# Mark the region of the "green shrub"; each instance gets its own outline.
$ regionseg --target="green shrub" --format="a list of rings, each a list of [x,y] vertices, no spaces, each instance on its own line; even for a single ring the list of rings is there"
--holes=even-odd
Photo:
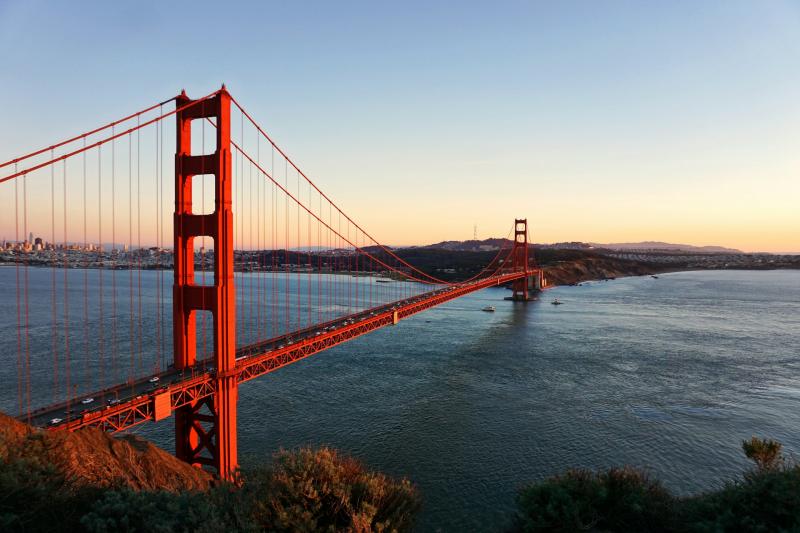
[[[271,468],[261,469],[244,476],[244,486],[251,499],[253,517],[259,527],[273,531],[309,532],[314,531],[383,532],[410,530],[421,501],[416,490],[407,480],[396,481],[382,474],[369,472],[356,460],[339,455],[336,451],[326,448],[315,450],[304,448],[293,452],[281,451],[276,454]]]
[[[790,468],[771,470],[760,470],[744,476],[742,480],[729,483],[721,490],[686,499],[683,503],[684,520],[688,525],[687,530],[697,532],[756,532],[771,533],[800,531],[800,467],[795,466]]]
[[[727,483],[723,489],[685,498],[674,498],[658,483],[639,471],[628,469],[612,469],[606,472],[595,473],[583,470],[571,471],[525,488],[519,494],[515,530],[532,532],[609,531],[724,533],[761,533],[800,532],[800,466],[788,464],[781,454],[780,442],[755,438],[742,443],[743,452],[756,463],[756,469],[743,475],[741,479]]]
[[[82,525],[89,533],[150,533],[242,531],[254,530],[247,520],[237,519],[227,506],[221,504],[217,488],[205,493],[195,492],[174,493],[163,491],[139,492],[128,489],[106,491],[92,506],[90,510],[81,520]]]
[[[54,530],[53,523],[58,520],[60,530],[68,531],[78,529],[80,517],[85,513],[98,493],[97,489],[73,487],[55,467],[30,458],[10,458],[5,461],[0,461],[0,531],[50,532]]]
[[[276,454],[273,466],[242,474],[243,486],[222,484],[204,492],[135,491],[127,488],[100,489],[73,485],[52,465],[40,463],[36,458],[8,458],[0,461],[0,531],[87,531],[93,533],[120,532],[171,533],[175,532],[324,531],[378,532],[405,531],[411,528],[420,503],[416,489],[406,480],[396,481],[382,474],[366,471],[361,464],[330,449],[304,449]]]
[[[585,470],[573,470],[523,489],[518,496],[518,511],[513,529],[519,531],[571,532],[576,531],[670,531],[674,517],[673,508],[674,501],[661,484],[642,472],[631,468],[615,468],[604,472],[593,472]]]

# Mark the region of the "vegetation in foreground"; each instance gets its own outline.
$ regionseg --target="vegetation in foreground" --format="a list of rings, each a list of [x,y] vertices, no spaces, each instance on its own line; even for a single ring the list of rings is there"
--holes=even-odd
[[[393,480],[382,474],[367,471],[360,463],[327,448],[315,450],[305,448],[293,452],[281,451],[276,454],[272,466],[242,474],[241,485],[220,484],[205,491],[170,492],[165,490],[138,491],[126,486],[103,488],[74,484],[54,467],[29,458],[6,461],[0,470],[0,531],[83,531],[95,533],[160,532],[278,531],[283,532],[344,531],[356,533],[406,531],[411,529],[420,504],[417,490],[406,480]]]
[[[528,532],[571,532],[575,531],[618,532],[800,532],[800,465],[788,462],[781,454],[781,445],[774,441],[754,438],[743,443],[742,448],[747,457],[754,461],[756,467],[738,480],[729,482],[720,490],[684,498],[672,496],[657,480],[638,470],[627,468],[616,468],[603,472],[573,470],[525,488],[518,495],[518,510],[512,530]]]
[[[258,531],[344,531],[353,533],[410,531],[421,504],[419,493],[407,480],[394,480],[328,448],[277,452],[271,466],[243,472],[239,484],[214,484],[208,476],[147,443],[128,438],[117,440],[96,430],[69,434],[36,430],[7,417],[0,417],[0,531],[167,532]],[[800,531],[800,466],[784,459],[778,442],[754,438],[743,443],[743,451],[756,467],[720,490],[686,498],[674,497],[656,480],[633,468],[617,468],[602,472],[575,470],[527,487],[520,492],[513,530],[537,532],[597,531],[620,532],[763,532]]]

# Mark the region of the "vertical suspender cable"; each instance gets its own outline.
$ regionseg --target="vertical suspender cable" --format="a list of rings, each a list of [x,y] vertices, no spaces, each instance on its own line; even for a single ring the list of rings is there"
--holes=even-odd
[[[89,333],[88,298],[88,275],[89,271],[88,258],[88,225],[87,214],[88,206],[87,183],[87,154],[83,151],[82,158],[83,220],[83,277],[84,284],[83,287],[83,345],[84,349],[83,358],[83,375],[82,384],[86,390],[91,390],[90,387],[91,382],[90,378],[89,359],[90,348]],[[84,135],[83,140],[84,149],[86,145],[86,138]]]
[[[26,254],[24,262],[24,302],[25,324],[25,377],[26,400],[27,421],[30,425],[31,419],[31,388],[30,355],[30,332],[29,285],[28,259]],[[27,174],[23,174],[23,235],[27,234]]]
[[[289,200],[288,195],[284,194],[285,202],[285,229],[284,248],[284,278],[285,310],[285,326],[284,333],[291,332],[290,319],[289,288],[289,281],[290,277],[289,270]],[[285,182],[284,186],[288,191],[288,161],[285,165],[284,180]]]
[[[116,140],[112,140],[111,147],[111,245],[112,267],[111,273],[112,283],[112,311],[111,315],[112,327],[112,371],[114,385],[119,382],[119,375],[117,321],[117,295],[116,272],[119,255],[116,248],[116,157]],[[114,128],[112,125],[112,136],[114,132]]]
[[[63,224],[64,258],[63,266],[64,288],[63,304],[64,314],[64,343],[65,365],[65,373],[67,400],[67,408],[69,409],[69,403],[72,396],[71,383],[70,363],[69,324],[69,306],[68,293],[69,289],[68,280],[68,262],[69,252],[67,226],[67,182],[66,159],[63,163]]]
[[[24,374],[23,367],[22,316],[22,299],[21,288],[20,267],[19,260],[15,257],[16,293],[17,327],[17,391],[18,413],[21,417],[23,411],[24,396],[23,391]],[[15,218],[15,245],[19,247],[19,211],[18,180],[14,180],[14,190],[15,204],[14,208]],[[16,174],[19,165],[15,162],[14,169]]]
[[[137,116],[137,304],[138,326],[137,334],[138,354],[138,360],[137,375],[142,374],[142,361],[143,355],[142,350],[143,334],[142,301],[142,268],[141,223],[141,144],[140,131],[138,127],[140,124],[140,120]]]
[[[323,306],[322,299],[322,284],[324,280],[322,269],[322,250],[323,246],[322,239],[322,226],[318,219],[317,221],[317,268],[318,272],[317,283],[317,308],[318,322],[322,322],[322,310]],[[322,196],[318,194],[319,198],[319,214],[320,220],[323,215],[322,208]]]
[[[98,291],[99,313],[98,320],[99,324],[98,331],[98,355],[99,359],[98,372],[98,388],[105,388],[105,362],[104,358],[105,344],[105,324],[104,301],[104,281],[103,276],[104,266],[104,258],[105,250],[103,244],[102,235],[102,147],[98,146],[98,247],[97,251],[98,257]]]
[[[301,249],[301,236],[300,213],[300,207],[298,202],[297,209],[297,247],[295,255],[296,259],[295,261],[297,297],[297,301],[296,305],[297,309],[297,323],[295,327],[297,329],[302,328],[302,281],[299,267],[301,263],[300,257]],[[299,173],[297,173],[297,198],[300,199],[300,182]]]
[[[52,387],[52,391],[53,402],[57,401],[59,388],[58,377],[59,360],[58,355],[57,306],[56,269],[51,266],[51,322],[52,320],[51,346],[53,363],[52,372],[53,383]],[[51,238],[53,249],[53,254],[57,256],[57,250],[55,230],[55,179],[54,174],[55,168],[53,164],[50,168],[51,172]],[[51,148],[51,160],[55,157]],[[25,235],[27,235],[27,226],[25,230]]]
[[[129,276],[129,289],[128,293],[129,297],[129,355],[130,359],[128,373],[128,378],[132,385],[134,380],[135,360],[135,323],[134,300],[134,269],[132,252],[133,250],[133,179],[132,136],[128,134],[128,179],[129,183],[128,206],[128,220],[129,226],[127,259],[127,265]]]
[[[311,217],[309,212],[307,216],[308,252],[307,291],[308,289],[308,322],[309,326],[313,324],[312,313],[312,272],[313,268],[312,259],[312,252],[313,248],[312,241]],[[308,205],[312,206],[312,197],[311,188],[309,185],[309,196]]]
[[[256,244],[256,252],[255,256],[256,264],[257,295],[256,310],[257,314],[256,341],[260,341],[264,339],[264,333],[262,327],[262,311],[263,301],[262,288],[263,274],[262,257],[263,249],[261,240],[262,230],[262,215],[263,211],[262,194],[262,185],[263,177],[259,169],[256,180],[257,192],[256,207],[257,205],[256,220],[257,235]],[[260,168],[260,136],[256,134],[256,154],[257,164]]]
[[[153,372],[157,371],[163,356],[161,352],[161,339],[164,335],[163,329],[164,327],[163,318],[161,314],[161,302],[162,298],[160,281],[162,268],[162,255],[161,251],[162,243],[160,237],[160,228],[161,222],[160,217],[161,211],[160,206],[161,202],[160,171],[159,163],[160,155],[160,128],[157,126],[154,133],[154,139],[155,143],[154,148],[155,155],[154,160],[154,185],[156,201],[154,207],[155,211],[154,216],[155,227],[156,255],[157,267],[155,277],[155,290],[156,294],[155,307],[156,322],[155,327],[156,357],[153,363]]]
[[[253,167],[252,162],[249,165],[249,214],[248,218],[249,226],[249,266],[248,271],[250,300],[249,304],[250,342],[255,342],[257,336],[256,333],[255,312],[254,275],[252,265],[252,260],[254,251],[253,240],[253,221],[254,217],[253,204],[254,195],[253,186]],[[241,142],[244,144],[244,137]]]
[[[159,249],[159,254],[165,243],[164,232],[165,221],[164,204],[164,166],[163,127],[164,121],[160,120],[158,123],[159,158],[158,162],[159,166],[160,198],[159,202],[161,223],[160,226],[160,236],[161,246]],[[162,321],[166,321],[166,317],[164,308],[165,304],[165,290],[164,283],[165,277],[163,269],[159,268],[159,280],[161,297],[159,301],[160,305],[160,312]],[[166,369],[166,336],[164,333],[164,327],[162,324],[161,346],[160,350],[161,356],[160,369]],[[163,102],[160,107],[160,113],[163,117]],[[205,104],[207,100],[202,101]]]
[[[276,272],[277,234],[277,186],[272,182],[270,190],[271,243],[270,257],[271,261],[271,283],[270,288],[271,294],[269,311],[272,316],[272,329],[270,335],[271,338],[278,336],[278,300]],[[271,149],[271,173],[274,177],[274,151],[274,146]]]

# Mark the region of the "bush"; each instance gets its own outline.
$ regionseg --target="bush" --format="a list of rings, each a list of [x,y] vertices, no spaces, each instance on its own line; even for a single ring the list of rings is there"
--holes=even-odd
[[[780,443],[769,439],[761,439],[754,436],[750,440],[742,441],[742,448],[746,456],[755,462],[759,471],[773,471],[783,467],[784,461],[781,452],[782,446]]]
[[[138,492],[128,489],[107,492],[95,502],[90,511],[80,521],[85,530],[92,533],[126,533],[140,532],[144,533],[191,532],[244,531],[255,529],[248,523],[234,518],[220,502],[215,489],[206,493],[193,492],[173,493],[164,491]]]
[[[259,470],[244,476],[245,490],[250,494],[253,517],[259,527],[267,530],[308,532],[315,531],[384,532],[410,530],[420,505],[420,499],[416,490],[407,480],[396,481],[382,474],[369,472],[356,460],[339,455],[336,451],[326,448],[315,450],[304,448],[294,452],[281,451],[276,454],[271,468]]]
[[[73,487],[55,467],[30,458],[10,458],[5,461],[0,461],[0,531],[53,532],[53,521],[58,520],[60,529],[66,531],[78,529],[80,517],[87,511],[99,492],[95,489]]]
[[[572,471],[523,489],[518,496],[518,509],[514,529],[520,531],[541,532],[581,531],[695,532],[699,533],[746,532],[759,533],[800,531],[800,466],[788,464],[781,454],[780,442],[755,438],[742,442],[743,452],[756,463],[756,469],[743,475],[741,479],[727,484],[723,489],[687,498],[674,498],[658,483],[639,471],[627,468],[598,473],[581,470]]]
[[[686,499],[683,503],[684,520],[688,525],[687,530],[698,532],[779,532],[800,531],[800,467],[795,466],[790,468],[771,470],[759,470],[744,476],[741,481],[728,483],[722,490]]]
[[[673,500],[660,483],[651,479],[643,472],[630,468],[616,468],[597,473],[585,470],[573,470],[523,489],[518,496],[518,511],[513,529],[519,531],[537,531],[560,532],[585,531],[670,531]]]
[[[243,486],[221,484],[205,492],[136,491],[122,487],[103,489],[73,485],[53,466],[32,458],[0,458],[0,531],[88,531],[93,533],[120,532],[242,532],[268,530],[273,531],[349,531],[354,533],[404,531],[411,529],[420,501],[416,489],[406,480],[396,481],[382,474],[366,471],[361,464],[324,447],[319,450],[304,449],[276,454],[273,467],[242,474]]]

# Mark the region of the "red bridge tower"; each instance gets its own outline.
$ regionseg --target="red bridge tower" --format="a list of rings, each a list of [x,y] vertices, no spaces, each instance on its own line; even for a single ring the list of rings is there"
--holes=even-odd
[[[213,318],[213,352],[215,372],[213,376],[213,394],[176,410],[176,456],[197,467],[208,466],[214,468],[222,479],[231,479],[237,466],[236,407],[238,390],[236,378],[233,372],[235,364],[235,302],[233,253],[232,170],[230,145],[230,112],[231,98],[224,86],[216,95],[177,113],[177,136],[175,164],[174,267],[173,309],[174,365],[176,369],[191,368],[196,362],[196,311],[209,311]],[[214,245],[214,285],[196,285],[194,269],[194,238],[202,236],[212,237]],[[216,125],[216,152],[209,154],[192,155],[191,150],[191,121],[213,119]],[[192,178],[203,175],[214,175],[214,212],[209,214],[192,213]],[[175,103],[179,109],[191,102],[183,91]]]
[[[518,301],[525,301],[529,300],[529,290],[530,278],[533,273],[529,271],[527,219],[515,219],[515,236],[512,254],[512,269],[517,272],[524,271],[526,276],[512,282],[513,295],[511,300]]]

